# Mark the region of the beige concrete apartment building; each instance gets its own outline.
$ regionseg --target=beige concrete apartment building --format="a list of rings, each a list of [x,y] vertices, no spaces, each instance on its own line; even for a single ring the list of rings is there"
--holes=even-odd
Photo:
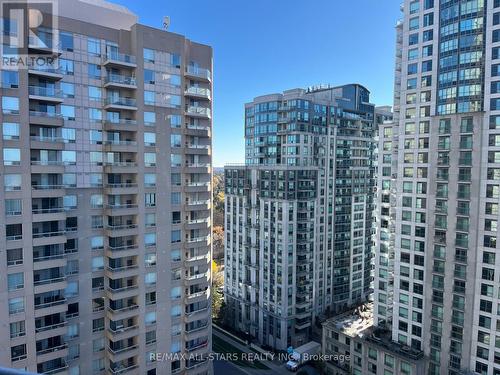
[[[26,46],[9,54],[55,54],[57,65],[1,70],[1,93],[2,151],[0,155],[0,337],[0,367],[9,367],[49,374],[211,374],[211,364],[202,356],[211,350],[210,298],[211,224],[211,129],[212,47],[192,42],[183,36],[138,24],[137,17],[126,9],[103,1],[59,0],[57,30],[40,28],[41,43],[30,39]],[[16,36],[18,24],[10,23],[10,28],[4,29],[4,38]],[[177,359],[169,359],[168,353],[178,353]]]

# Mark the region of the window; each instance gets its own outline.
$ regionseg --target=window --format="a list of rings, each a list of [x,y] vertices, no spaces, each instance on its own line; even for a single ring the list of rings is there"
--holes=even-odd
[[[75,120],[76,116],[75,111],[75,107],[73,106],[66,105],[62,105],[60,106],[61,110],[61,114],[65,119],[70,120]]]
[[[181,83],[181,77],[178,75],[171,75],[170,78],[169,83],[174,86],[180,87]]]
[[[144,162],[146,167],[152,167],[156,166],[156,154],[154,153],[144,153]]]
[[[154,133],[149,133],[145,132],[144,135],[144,142],[145,146],[155,146],[156,144],[156,134]]]
[[[177,317],[181,315],[181,306],[179,305],[174,305],[176,306],[172,306],[171,311],[171,316],[173,317]]]
[[[91,207],[94,208],[102,208],[103,206],[103,196],[100,194],[93,194],[95,195],[91,195],[91,201],[90,199]]]
[[[145,227],[155,227],[156,225],[156,215],[153,213],[146,213],[145,216]]]
[[[87,42],[87,49],[89,54],[96,56],[100,56],[101,54],[101,44],[100,40],[92,38],[89,38]]]
[[[144,103],[147,105],[155,105],[155,92],[153,91],[146,91],[145,89],[144,94]]]
[[[171,231],[171,243],[176,243],[181,242],[181,230],[175,230]]]
[[[147,62],[154,63],[155,61],[155,51],[151,49],[144,48],[143,53],[144,60]]]
[[[89,78],[97,79],[101,79],[101,66],[99,65],[89,63],[88,66],[88,72]]]
[[[5,191],[14,191],[21,190],[22,179],[21,175],[17,174],[6,174],[4,177],[4,185]]]
[[[23,251],[22,247],[17,249],[9,249],[5,252],[7,252],[7,266],[12,266],[19,265],[23,264]]]
[[[3,157],[4,165],[7,166],[13,166],[20,165],[21,157],[20,149],[6,148],[4,148],[3,153]]]
[[[156,313],[154,310],[153,312],[149,312],[145,314],[144,321],[145,321],[145,325],[151,325],[156,323]]]
[[[25,321],[20,321],[16,322],[10,323],[10,338],[14,338],[18,337],[25,336],[26,332],[25,327]]]
[[[61,156],[62,162],[66,165],[75,165],[76,163],[76,151],[68,151],[64,150],[62,151],[61,152]]]
[[[64,97],[67,98],[74,98],[75,96],[75,87],[73,83],[63,82],[61,82],[60,86]]]
[[[2,88],[18,88],[19,86],[19,73],[16,71],[8,71],[6,70],[1,72],[1,80]]]
[[[147,233],[144,236],[145,247],[152,247],[156,246],[156,233]]]
[[[171,65],[176,66],[174,67],[180,68],[181,62],[181,56],[177,54],[171,54],[170,57],[170,61]]]
[[[88,95],[90,99],[95,100],[101,100],[102,98],[102,90],[100,87],[92,86],[88,86]]]
[[[144,125],[154,125],[156,122],[156,113],[154,112],[144,112]]]
[[[152,187],[156,186],[156,174],[144,174],[144,186],[147,187]]]
[[[17,216],[22,215],[22,200],[20,199],[6,199],[5,202],[5,212],[6,216]]]
[[[5,114],[19,114],[19,98],[15,97],[2,96],[2,113]]]
[[[145,203],[146,207],[155,207],[156,205],[156,194],[154,193],[146,193],[145,196]]]
[[[90,130],[89,134],[90,138],[90,143],[93,144],[102,144],[102,131],[98,130]]]
[[[181,167],[182,165],[182,156],[177,154],[171,154],[170,157],[170,165],[173,167]]]
[[[9,274],[8,277],[8,291],[13,291],[24,288],[24,275],[21,271],[20,273]]]
[[[147,273],[145,276],[145,284],[148,286],[155,285],[156,283],[156,273],[154,272],[150,272],[152,273]]]
[[[23,297],[19,297],[17,298],[13,298],[9,299],[8,303],[9,307],[9,314],[11,315],[19,313],[24,311],[24,299]]]
[[[410,18],[409,23],[409,30],[414,30],[419,28],[419,18],[417,17],[413,17],[415,18]]]
[[[175,108],[180,108],[181,104],[181,96],[177,95],[171,95],[170,98],[170,105]]]
[[[181,193],[179,192],[172,192],[171,195],[171,204],[174,205],[179,205],[181,202]]]
[[[7,123],[7,122],[2,124],[3,134],[3,139],[6,140],[18,140],[20,135],[19,123]]]
[[[418,64],[416,63],[412,63],[414,64],[409,64],[407,70],[409,75],[416,74],[417,74],[418,70]]]
[[[102,257],[93,257],[92,260],[92,271],[96,271],[103,270],[104,268],[104,258]]]
[[[64,291],[64,295],[66,298],[70,298],[78,296],[79,290],[77,281],[73,281],[75,282],[68,282],[68,283]]]
[[[147,84],[155,84],[155,73],[153,70],[145,69],[144,72],[144,83]]]
[[[179,115],[169,115],[170,123],[171,128],[180,128],[182,124],[182,117]]]
[[[68,32],[62,32],[62,30],[59,34],[61,49],[65,51],[73,51],[74,47],[74,41],[73,34]]]
[[[57,61],[59,61],[59,68],[62,73],[66,75],[74,75],[74,61],[66,59],[61,59],[61,58]]]
[[[75,143],[76,141],[76,129],[72,128],[67,128],[65,127],[61,129],[61,137],[65,143]]]
[[[22,360],[26,358],[27,357],[26,344],[22,344],[11,347],[11,361],[13,362]]]
[[[171,147],[173,148],[177,148],[182,147],[182,143],[181,136],[180,134],[171,134]]]
[[[103,249],[104,247],[104,237],[100,236],[94,236],[96,237],[91,237],[91,249],[94,250]]]

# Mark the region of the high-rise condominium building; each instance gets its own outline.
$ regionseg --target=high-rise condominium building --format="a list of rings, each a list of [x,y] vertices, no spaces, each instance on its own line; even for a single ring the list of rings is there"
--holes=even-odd
[[[322,318],[365,300],[372,291],[371,246],[374,179],[374,106],[369,103],[369,91],[356,83],[345,86],[309,89],[296,89],[259,97],[245,106],[246,166],[227,166],[225,170],[226,195],[225,208],[225,295],[227,306],[226,319],[235,329],[252,335],[262,344],[281,349],[307,342],[318,317]]]
[[[397,25],[396,81],[395,93],[395,124],[381,126],[380,138],[379,225],[375,276],[375,324],[391,328],[393,341],[424,351],[430,362],[428,373],[433,375],[471,373],[489,375],[500,374],[500,259],[497,246],[500,194],[500,2],[496,0],[434,0],[406,1],[402,6],[404,17]]]
[[[211,90],[212,51],[210,47],[189,41],[185,37],[138,24],[137,17],[124,8],[102,1],[59,0],[57,31],[40,25],[37,37],[18,50],[7,49],[10,54],[47,54],[54,49],[57,60],[54,66],[40,65],[1,72],[1,115],[2,120],[0,262],[0,366],[19,368],[46,374],[137,374],[210,373],[210,364],[196,356],[170,360],[164,356],[155,361],[151,353],[203,354],[211,350],[210,302]],[[28,35],[21,23],[11,22],[3,37]],[[59,44],[51,45],[54,35],[59,37]]]

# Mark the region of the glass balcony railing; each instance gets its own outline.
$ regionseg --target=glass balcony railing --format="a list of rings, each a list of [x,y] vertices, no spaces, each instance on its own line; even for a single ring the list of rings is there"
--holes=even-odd
[[[117,74],[108,74],[105,80],[105,83],[112,83],[126,85],[135,86],[136,84],[136,80],[134,77]]]
[[[109,61],[115,61],[124,63],[129,64],[136,64],[136,60],[135,56],[124,54],[117,52],[107,52],[105,55],[105,59]]]
[[[187,66],[186,68],[186,72],[188,75],[197,77],[209,80],[211,79],[211,74],[210,70],[193,66]]]
[[[105,102],[106,105],[127,106],[125,107],[136,107],[137,104],[136,99],[130,98],[124,98],[120,97],[118,98],[107,98]]]
[[[53,87],[31,86],[29,86],[29,95],[56,98],[63,98],[63,94],[61,90],[56,89]]]

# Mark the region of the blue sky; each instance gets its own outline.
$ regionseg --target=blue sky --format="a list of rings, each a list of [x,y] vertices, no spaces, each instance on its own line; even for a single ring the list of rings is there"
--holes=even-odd
[[[259,95],[323,83],[339,84],[357,82],[366,86],[372,92],[371,101],[378,105],[392,104],[395,45],[395,23],[400,16],[399,5],[402,0],[313,0],[307,1],[288,0],[111,0],[127,7],[138,15],[141,23],[161,28],[163,15],[171,16],[171,25],[169,31],[186,35],[189,39],[214,46],[214,166],[219,167],[227,163],[240,163],[244,161],[243,129],[244,125],[244,104]]]

